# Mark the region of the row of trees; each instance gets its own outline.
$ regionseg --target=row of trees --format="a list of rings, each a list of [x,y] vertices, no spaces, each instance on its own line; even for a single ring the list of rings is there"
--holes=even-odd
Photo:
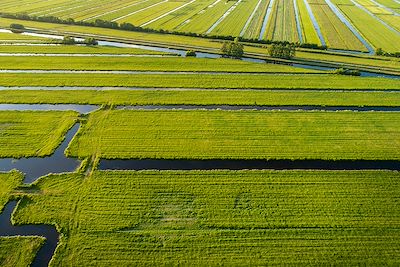
[[[381,56],[393,57],[400,58],[400,52],[391,53],[389,52],[384,51],[382,48],[377,48],[376,52],[375,53],[376,55]]]
[[[82,41],[77,41],[73,38],[69,36],[65,36],[61,42],[61,44],[68,45],[83,44],[87,45],[92,46],[98,45],[98,43],[96,39],[89,37],[86,38]]]

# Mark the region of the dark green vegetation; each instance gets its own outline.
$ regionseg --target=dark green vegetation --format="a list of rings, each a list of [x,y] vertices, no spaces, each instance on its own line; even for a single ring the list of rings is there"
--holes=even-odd
[[[44,242],[44,238],[40,237],[0,237],[0,266],[5,267],[28,267],[32,262],[37,252]]]
[[[43,194],[34,194],[24,199],[16,213],[15,219],[19,223],[35,223],[56,224],[62,233],[61,243],[53,259],[53,266],[67,266],[184,265],[205,265],[209,266],[226,265],[331,265],[400,265],[398,254],[400,248],[399,215],[400,179],[398,172],[380,171],[188,171],[105,172],[97,170],[92,176],[85,177],[78,174],[52,175],[41,179],[36,186]]]
[[[77,73],[67,74],[41,74],[19,73],[15,74],[5,73],[0,73],[0,86],[10,87],[15,86],[84,86],[82,87],[99,86],[134,87],[177,88],[220,88],[265,89],[370,89],[383,90],[387,89],[396,90],[400,90],[400,80],[379,78],[350,77],[346,76],[322,74],[288,75],[274,75],[270,74],[258,75],[248,74],[238,75],[220,74],[222,75],[206,74],[187,74],[183,75],[173,74],[140,74],[136,75],[122,74],[81,74]]]
[[[6,173],[0,172],[0,212],[2,211],[6,203],[10,200],[13,190],[15,189],[22,184],[23,180],[23,175],[20,173],[16,171],[12,171],[8,173]],[[0,252],[1,254],[1,249]],[[0,258],[1,259],[1,255]],[[0,261],[1,264],[1,260]]]
[[[145,89],[143,90],[58,90],[54,91],[50,90],[6,90],[0,91],[0,103],[24,103],[35,104],[39,103],[66,104],[95,104],[100,105],[104,104],[113,105],[177,105],[181,104],[194,105],[268,105],[272,106],[297,105],[338,106],[398,106],[400,102],[400,92],[378,91],[324,91],[310,90],[308,91],[276,90],[172,90],[161,89],[155,90]]]
[[[55,149],[61,142],[63,139],[65,134],[77,120],[77,113],[73,112],[30,112],[8,111],[0,111],[0,157],[13,157],[15,158],[37,156],[41,157],[51,155]]]
[[[396,160],[400,159],[400,127],[399,114],[384,112],[295,112],[241,111],[141,111],[110,110],[94,112],[90,115],[87,124],[80,130],[79,138],[75,138],[68,149],[70,154],[82,158],[94,155],[104,158],[135,158],[196,159],[324,159],[328,160],[345,159]]]

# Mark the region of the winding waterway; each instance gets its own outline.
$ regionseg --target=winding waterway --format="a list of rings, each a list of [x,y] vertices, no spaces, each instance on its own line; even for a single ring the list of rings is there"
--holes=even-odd
[[[59,239],[59,234],[54,226],[46,225],[23,225],[15,226],[11,224],[12,213],[15,209],[17,205],[17,201],[10,201],[5,207],[2,213],[0,213],[0,236],[42,236],[46,238],[44,245],[40,248],[35,257],[31,265],[33,267],[39,267],[48,266],[57,246]]]

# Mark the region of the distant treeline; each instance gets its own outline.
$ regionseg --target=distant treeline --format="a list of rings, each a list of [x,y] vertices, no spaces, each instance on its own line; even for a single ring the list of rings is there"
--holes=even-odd
[[[396,52],[392,53],[388,52],[385,51],[380,48],[377,49],[375,54],[379,56],[383,56],[392,57],[400,58],[400,52]]]
[[[234,41],[236,37],[232,36],[209,35],[187,32],[170,31],[161,29],[157,30],[156,29],[144,28],[134,25],[130,23],[120,23],[114,22],[97,19],[93,22],[83,21],[75,21],[73,18],[63,19],[53,16],[33,16],[23,13],[13,14],[0,12],[0,17],[14,19],[43,22],[72,25],[86,26],[103,28],[116,29],[128,31],[144,32],[155,33],[170,34],[194,37],[200,37],[210,39],[216,39]],[[322,50],[327,50],[328,47],[324,45],[322,46],[316,44],[302,43],[293,43],[286,41],[282,41],[262,40],[239,37],[239,41],[244,42],[262,44],[271,44],[292,45],[296,47],[305,48],[317,49]]]

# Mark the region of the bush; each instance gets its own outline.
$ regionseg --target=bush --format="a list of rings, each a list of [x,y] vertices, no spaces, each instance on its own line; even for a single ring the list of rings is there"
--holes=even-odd
[[[224,42],[222,47],[221,50],[222,54],[226,57],[237,58],[241,58],[243,55],[244,54],[243,45],[239,43],[239,39],[238,38],[234,38],[236,39],[232,42]]]
[[[186,52],[186,57],[196,57],[196,52],[192,50],[190,50]]]
[[[93,46],[98,45],[98,41],[94,38],[90,37],[88,37],[84,39],[83,43],[89,46]]]
[[[21,24],[18,24],[14,23],[10,25],[10,30],[14,33],[22,33],[24,31],[25,27]]]
[[[342,68],[338,68],[340,69],[337,69],[333,72],[334,74],[343,75],[355,76],[359,76],[361,75],[360,71],[356,70],[351,70]]]
[[[75,39],[69,36],[64,36],[64,37],[61,43],[65,45],[75,45],[76,43]]]

